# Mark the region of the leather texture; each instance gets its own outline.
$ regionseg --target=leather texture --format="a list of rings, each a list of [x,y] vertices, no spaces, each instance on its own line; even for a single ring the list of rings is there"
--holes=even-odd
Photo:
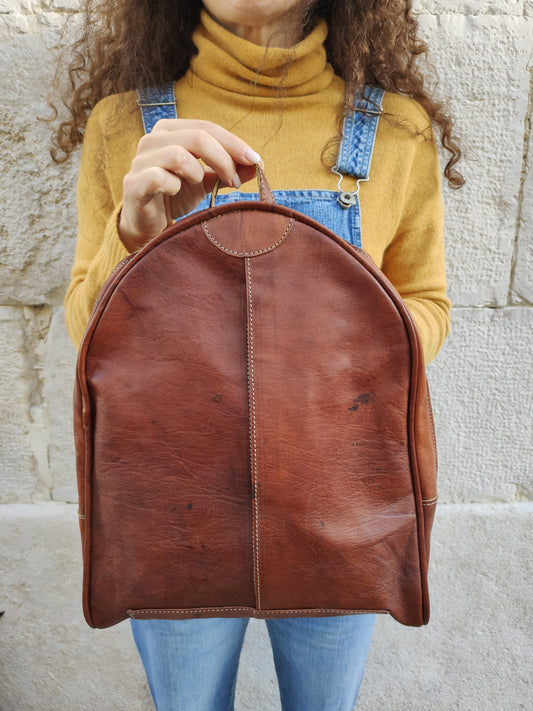
[[[266,200],[216,206],[182,219],[118,266],[107,282],[95,307],[79,352],[74,412],[84,569],[83,602],[86,620],[93,627],[108,627],[129,616],[142,618],[322,616],[374,611],[388,613],[405,625],[424,625],[429,619],[427,572],[430,533],[436,501],[436,453],[431,410],[420,343],[414,322],[395,289],[367,255],[305,216]]]

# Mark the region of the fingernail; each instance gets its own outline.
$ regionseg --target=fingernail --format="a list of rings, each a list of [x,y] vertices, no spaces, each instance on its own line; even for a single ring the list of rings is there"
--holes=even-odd
[[[245,157],[253,163],[255,164],[258,163],[262,164],[263,162],[260,155],[251,149],[247,149],[245,153]]]
[[[239,189],[241,186],[241,181],[238,174],[236,173],[235,173],[232,180],[232,185],[237,189]]]

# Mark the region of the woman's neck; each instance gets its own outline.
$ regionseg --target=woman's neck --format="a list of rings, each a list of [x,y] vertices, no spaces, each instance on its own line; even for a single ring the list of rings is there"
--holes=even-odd
[[[271,17],[265,23],[259,16],[254,20],[253,13],[248,13],[242,18],[236,17],[232,19],[224,17],[220,12],[214,12],[204,3],[207,11],[214,20],[231,33],[240,38],[259,46],[266,47],[291,48],[300,42],[303,37],[301,12],[294,9],[289,13],[283,13],[277,16]]]
[[[280,48],[290,48],[299,42],[301,38],[293,33],[287,33],[280,27],[261,26],[257,28],[243,25],[231,25],[227,23],[222,26],[237,36],[259,46],[267,47],[268,46]]]

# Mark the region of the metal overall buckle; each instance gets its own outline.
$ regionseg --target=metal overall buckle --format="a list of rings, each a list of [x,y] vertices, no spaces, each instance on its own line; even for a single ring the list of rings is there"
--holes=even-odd
[[[356,187],[355,191],[343,191],[341,187],[341,183],[344,176],[334,167],[330,170],[339,177],[337,188],[339,192],[337,198],[337,202],[342,209],[347,209],[353,206],[357,201],[357,197],[359,190],[360,185],[360,180],[357,180]]]

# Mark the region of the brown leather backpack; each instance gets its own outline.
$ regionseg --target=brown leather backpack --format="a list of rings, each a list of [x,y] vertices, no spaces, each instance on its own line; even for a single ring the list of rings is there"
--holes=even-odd
[[[75,432],[84,568],[83,599],[86,621],[93,627],[108,627],[126,618],[255,617],[316,616],[385,611],[406,625],[425,625],[429,617],[427,574],[430,532],[436,501],[436,449],[422,353],[416,327],[399,294],[367,255],[304,215],[275,204],[263,174],[259,173],[261,199],[212,207],[178,222],[118,266],[105,285],[96,304],[79,353],[75,399]]]

